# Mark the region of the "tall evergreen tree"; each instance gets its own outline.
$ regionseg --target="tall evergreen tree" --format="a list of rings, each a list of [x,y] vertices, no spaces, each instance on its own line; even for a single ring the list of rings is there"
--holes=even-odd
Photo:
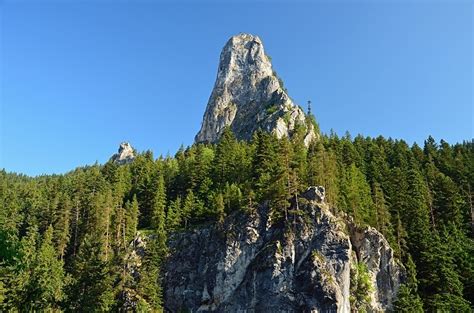
[[[91,235],[86,235],[82,243],[77,257],[74,262],[72,274],[74,278],[72,284],[68,290],[69,306],[69,310],[76,311],[85,311],[89,312],[108,311],[112,309],[115,297],[113,287],[113,277],[110,272],[109,263],[104,260],[103,245],[97,238]]]
[[[31,299],[34,300],[30,303],[34,308],[35,310],[46,311],[54,311],[59,310],[61,302],[65,298],[64,290],[68,280],[65,276],[63,268],[63,262],[58,259],[58,255],[53,246],[53,227],[49,226],[44,235],[36,255],[32,273],[29,290]]]
[[[179,196],[178,198],[171,202],[168,209],[166,219],[166,226],[167,224],[170,231],[177,230],[181,224],[181,199]]]
[[[129,202],[126,204],[125,209],[126,227],[125,229],[127,242],[131,241],[134,238],[137,231],[139,216],[139,210],[138,201],[136,195],[134,195],[131,203]]]
[[[153,229],[158,229],[156,228],[162,227],[165,219],[166,197],[166,193],[164,180],[163,175],[159,174],[157,180],[155,195],[153,205],[151,219],[152,217],[151,225]]]

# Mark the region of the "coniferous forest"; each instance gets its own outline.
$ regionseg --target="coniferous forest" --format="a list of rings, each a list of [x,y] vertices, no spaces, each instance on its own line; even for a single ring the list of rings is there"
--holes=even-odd
[[[33,177],[0,171],[0,311],[37,312],[79,311],[84,312],[127,311],[130,300],[136,303],[135,312],[162,311],[161,265],[167,254],[167,238],[173,233],[186,231],[210,223],[220,223],[235,211],[249,212],[265,201],[269,202],[274,221],[283,221],[296,212],[287,212],[290,199],[310,186],[325,186],[327,200],[336,210],[351,215],[357,224],[373,226],[384,235],[407,270],[407,279],[400,289],[393,309],[398,312],[470,312],[474,303],[474,248],[473,243],[474,141],[452,144],[428,137],[422,146],[382,137],[322,135],[307,148],[303,143],[304,130],[296,132],[291,139],[279,139],[265,132],[257,132],[250,141],[238,141],[227,128],[217,144],[197,144],[179,149],[174,156],[154,156],[151,151],[138,153],[131,164],[120,165],[112,161],[78,168],[64,175],[48,175]],[[132,248],[140,237],[148,238],[139,276],[135,274],[129,263],[134,254]]]

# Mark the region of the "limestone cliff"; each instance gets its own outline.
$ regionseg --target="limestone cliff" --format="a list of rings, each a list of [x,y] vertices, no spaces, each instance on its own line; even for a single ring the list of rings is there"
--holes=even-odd
[[[119,147],[118,152],[111,157],[112,161],[118,164],[126,164],[132,162],[135,157],[135,153],[133,147],[127,142],[122,142]]]
[[[278,138],[285,136],[291,136],[298,124],[303,125],[306,129],[305,143],[307,144],[316,137],[313,125],[307,122],[305,114],[299,106],[295,105],[285,90],[273,69],[270,59],[265,53],[262,42],[259,37],[248,34],[239,34],[231,38],[224,47],[221,53],[216,82],[205,111],[201,128],[195,138],[196,142],[216,142],[227,125],[231,128],[238,139],[249,139],[256,130],[261,129],[276,134]]]
[[[404,268],[395,261],[392,250],[382,235],[372,228],[357,228],[346,218],[333,215],[328,204],[324,202],[324,189],[312,188],[298,202],[302,215],[289,218],[286,223],[272,223],[268,208],[265,204],[249,214],[236,213],[227,218],[222,225],[208,225],[195,230],[172,235],[169,243],[170,255],[164,266],[164,302],[166,310],[173,312],[185,311],[192,312],[350,312],[350,273],[356,262],[366,262],[372,281],[373,289],[369,311],[384,311],[390,308],[405,274]]]

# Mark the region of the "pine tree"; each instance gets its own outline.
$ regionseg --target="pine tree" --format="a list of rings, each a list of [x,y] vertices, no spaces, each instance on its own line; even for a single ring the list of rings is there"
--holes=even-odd
[[[433,210],[436,220],[438,220],[440,225],[445,225],[449,223],[454,223],[456,227],[462,228],[463,219],[461,209],[464,203],[462,198],[458,192],[458,188],[450,178],[439,172],[435,177],[433,184]]]
[[[373,201],[372,201],[370,188],[362,172],[352,163],[346,174],[345,181],[345,187],[344,202],[346,207],[353,216],[355,221],[358,223],[364,223],[375,226],[376,222],[374,220],[375,215]]]
[[[273,205],[274,207],[272,213],[273,218],[277,220],[283,217],[287,222],[288,218],[288,208],[290,204],[289,201],[294,191],[294,186],[292,186],[293,181],[291,180],[292,172],[291,165],[292,153],[290,144],[288,138],[282,138],[279,142],[276,164],[274,170],[274,176],[270,186],[272,195]]]
[[[162,226],[164,222],[165,218],[166,197],[166,193],[164,180],[163,175],[159,174],[157,181],[157,184],[153,206],[152,211],[152,219],[151,224],[152,228],[156,229]]]
[[[242,193],[239,187],[235,184],[230,184],[226,183],[225,187],[224,187],[222,192],[225,209],[226,212],[230,212],[235,211],[241,209],[242,203]]]
[[[423,251],[423,258],[429,265],[429,271],[421,273],[424,278],[419,281],[423,282],[423,287],[422,291],[425,295],[425,303],[427,308],[432,311],[436,310],[443,311],[466,312],[470,312],[470,304],[466,300],[462,298],[463,292],[463,287],[458,274],[455,270],[454,259],[450,248],[446,243],[445,239],[434,234],[432,238],[429,239],[431,244],[429,250]],[[447,235],[443,233],[443,237]]]
[[[374,183],[372,187],[373,201],[375,209],[376,217],[376,227],[385,237],[392,245],[395,240],[393,234],[393,229],[391,225],[391,217],[387,205],[385,198],[384,193],[379,183]]]
[[[4,277],[8,279],[9,291],[7,308],[10,310],[27,311],[31,311],[35,309],[34,301],[36,301],[32,273],[35,266],[35,261],[37,254],[38,230],[37,226],[33,225],[28,227],[26,235],[21,240],[18,255],[19,259],[15,265],[10,267]]]
[[[273,186],[274,175],[276,164],[276,155],[275,140],[271,135],[261,132],[257,132],[253,140],[256,146],[255,155],[253,162],[253,177],[256,194],[258,198],[256,201],[273,199],[273,190],[271,189]]]
[[[213,170],[213,175],[217,184],[217,186],[222,188],[226,182],[233,182],[237,181],[236,176],[238,172],[236,166],[236,152],[238,148],[238,144],[236,139],[230,128],[226,127],[223,131],[218,143],[216,146],[216,151]]]
[[[195,209],[195,199],[194,194],[191,190],[187,193],[181,212],[180,217],[183,222],[184,220],[184,227],[187,228],[190,220],[192,216]]]
[[[137,230],[138,223],[139,217],[139,210],[138,201],[136,195],[133,195],[132,203],[128,202],[125,207],[126,211],[126,230],[125,228],[126,234],[126,241],[129,242],[135,237]]]
[[[160,274],[160,265],[164,256],[160,250],[160,243],[156,240],[152,239],[148,241],[143,262],[137,290],[140,298],[140,306],[150,309],[149,311],[155,312],[160,310],[162,305],[162,291],[159,280]]]
[[[325,168],[324,163],[324,159],[325,149],[323,143],[320,141],[312,142],[310,145],[308,151],[308,159],[307,182],[309,186],[313,186],[324,185],[324,172]]]
[[[73,266],[73,275],[74,279],[68,291],[69,305],[69,310],[90,312],[101,311],[110,311],[113,305],[115,297],[112,286],[114,278],[110,273],[109,262],[104,261],[103,244],[91,235],[87,234],[82,242],[76,259]]]
[[[53,235],[53,227],[49,226],[40,242],[36,226],[30,226],[27,234],[21,241],[21,245],[19,253],[19,260],[15,265],[6,269],[5,273],[9,287],[8,298],[9,296],[9,310],[14,309],[21,311],[54,311],[59,310],[61,301],[64,299],[64,288],[67,282],[63,268],[63,262],[58,259],[57,253],[52,245]]]
[[[215,210],[217,218],[217,221],[221,224],[223,223],[225,216],[225,210],[224,199],[221,193],[218,193],[215,197]]]
[[[370,302],[370,294],[374,288],[371,283],[371,278],[366,264],[362,262],[358,262],[355,266],[355,268],[351,268],[351,295],[350,297],[351,307],[355,308],[358,311],[365,312],[369,306]]]
[[[137,155],[130,167],[131,175],[132,179],[131,183],[132,183],[131,193],[137,196],[138,203],[140,208],[140,216],[139,223],[140,227],[148,227],[151,220],[151,210],[153,206],[155,194],[155,183],[153,179],[156,172],[156,165],[153,159],[153,155],[149,150],[143,154]]]
[[[63,262],[57,258],[57,253],[53,246],[53,227],[49,226],[43,237],[37,253],[35,263],[34,261],[33,273],[31,277],[31,284],[30,288],[31,296],[34,300],[33,302],[35,310],[54,311],[59,310],[61,301],[64,299],[64,290],[67,280],[63,268]]]
[[[176,230],[178,229],[181,224],[181,198],[179,197],[172,201],[171,202],[167,213],[166,220],[166,224],[171,231]]]
[[[394,302],[393,307],[395,312],[404,312],[408,313],[415,312],[423,313],[423,304],[418,294],[418,281],[416,277],[416,272],[415,265],[410,255],[408,253],[407,258],[407,262],[406,260],[405,265],[407,272],[407,278],[405,283],[401,285],[398,291],[396,300]]]
[[[72,204],[66,194],[62,194],[58,209],[54,223],[54,239],[55,245],[58,249],[58,253],[61,259],[65,259],[64,258],[66,251],[70,238],[70,226],[71,212]]]

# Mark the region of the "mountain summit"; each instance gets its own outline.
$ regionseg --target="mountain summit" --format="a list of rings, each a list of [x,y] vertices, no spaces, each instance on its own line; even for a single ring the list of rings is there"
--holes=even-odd
[[[127,142],[122,142],[119,147],[118,152],[111,157],[112,161],[118,164],[126,164],[132,162],[135,157],[135,153],[133,147]]]
[[[257,36],[242,33],[230,38],[221,53],[216,82],[205,111],[201,129],[195,138],[195,142],[216,142],[226,126],[230,127],[237,138],[249,140],[256,130],[261,129],[273,133],[279,138],[292,135],[297,125],[302,125],[306,128],[305,143],[307,144],[316,137],[313,124],[307,122],[306,115],[300,107],[294,104],[272,67],[270,58],[265,53],[262,40]]]

